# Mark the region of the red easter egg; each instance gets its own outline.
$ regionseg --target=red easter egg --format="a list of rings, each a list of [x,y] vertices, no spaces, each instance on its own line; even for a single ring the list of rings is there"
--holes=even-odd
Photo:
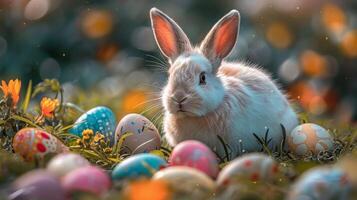
[[[170,157],[169,162],[171,166],[186,166],[198,169],[199,170],[211,177],[214,178],[217,176],[219,169],[218,162],[215,154],[204,144],[198,141],[192,140],[188,140],[178,144],[173,150]]]

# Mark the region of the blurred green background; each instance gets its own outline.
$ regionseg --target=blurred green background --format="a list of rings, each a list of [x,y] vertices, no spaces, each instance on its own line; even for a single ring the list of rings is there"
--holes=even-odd
[[[221,17],[232,9],[238,9],[241,14],[241,24],[238,44],[228,59],[239,60],[260,65],[272,74],[288,93],[303,109],[317,116],[325,115],[341,122],[356,122],[357,116],[357,1],[347,0],[326,1],[321,0],[171,0],[54,0],[0,0],[0,79],[5,80],[20,78],[24,88],[30,79],[37,83],[46,78],[55,78],[60,80],[65,90],[65,100],[76,102],[86,109],[102,103],[114,109],[119,117],[128,112],[136,112],[143,109],[144,103],[160,92],[160,88],[165,84],[166,74],[160,65],[166,65],[165,60],[159,52],[150,29],[149,10],[154,6],[160,9],[176,20],[194,43],[198,44],[209,30]]]

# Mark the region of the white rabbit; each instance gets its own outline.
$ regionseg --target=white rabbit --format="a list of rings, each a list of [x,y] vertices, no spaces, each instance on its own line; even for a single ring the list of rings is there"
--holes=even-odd
[[[214,25],[199,47],[192,47],[188,38],[179,26],[170,18],[160,10],[152,8],[150,12],[151,23],[156,41],[161,51],[168,59],[171,66],[168,71],[169,76],[168,81],[162,92],[162,102],[165,110],[164,117],[164,128],[165,136],[169,144],[173,146],[184,140],[194,139],[203,142],[218,153],[222,157],[226,156],[223,146],[217,135],[218,135],[227,143],[231,151],[231,159],[245,152],[259,151],[262,147],[252,133],[263,139],[268,128],[269,130],[268,136],[272,139],[268,146],[272,147],[280,144],[283,137],[281,123],[286,129],[286,133],[290,133],[292,129],[298,125],[297,116],[284,95],[268,75],[256,67],[237,62],[227,62],[223,60],[230,52],[235,45],[238,36],[240,17],[238,10],[232,10]]]

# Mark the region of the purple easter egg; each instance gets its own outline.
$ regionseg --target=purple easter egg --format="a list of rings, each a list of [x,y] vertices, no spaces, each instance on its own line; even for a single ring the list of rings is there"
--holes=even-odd
[[[63,189],[59,180],[56,176],[44,170],[35,170],[27,173],[16,179],[12,185],[12,192],[9,196],[9,199],[19,200],[38,199],[42,199],[61,200],[66,199],[64,189]]]
[[[216,157],[214,153],[204,144],[198,141],[192,140],[188,140],[178,144],[173,150],[170,157],[169,162],[171,166],[186,166],[198,169],[199,170],[211,177],[214,178],[217,176],[219,169],[218,162]]]

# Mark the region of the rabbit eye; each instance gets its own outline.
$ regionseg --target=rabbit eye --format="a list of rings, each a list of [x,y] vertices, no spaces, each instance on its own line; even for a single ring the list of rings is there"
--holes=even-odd
[[[202,72],[200,75],[200,80],[199,84],[201,85],[205,85],[206,83],[206,79],[205,72]]]

